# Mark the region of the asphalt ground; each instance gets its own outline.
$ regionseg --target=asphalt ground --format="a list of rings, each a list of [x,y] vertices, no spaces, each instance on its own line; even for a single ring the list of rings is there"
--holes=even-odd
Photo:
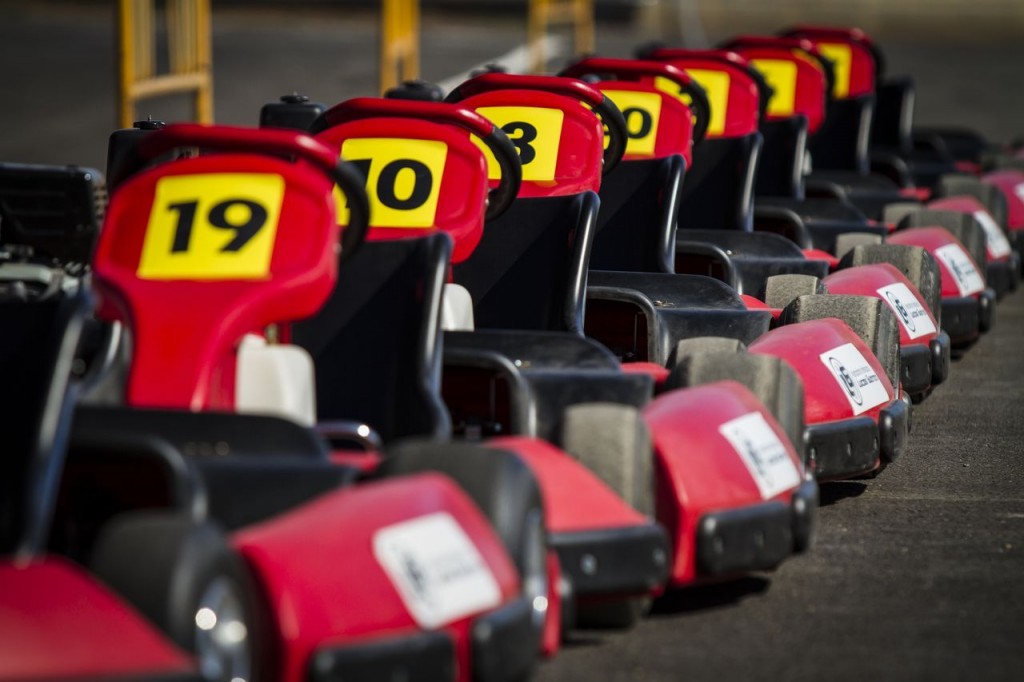
[[[916,410],[908,452],[874,480],[824,485],[817,541],[811,552],[784,564],[778,571],[729,584],[670,594],[633,632],[576,632],[558,657],[539,666],[540,681],[603,680],[1024,680],[1024,491],[1024,294],[1017,293],[998,305],[995,328],[952,367],[950,380]],[[106,137],[114,126],[114,62],[113,3],[0,2],[0,161],[71,163],[104,168]],[[375,94],[376,20],[367,12],[242,10],[236,6],[214,14],[215,111],[219,123],[254,124],[262,103],[296,90],[328,104],[353,96]],[[930,43],[928,35],[895,33],[883,38],[892,73],[912,73],[918,81],[918,122],[968,124],[1001,141],[1024,133],[1024,41],[996,42],[979,35],[957,43]],[[424,17],[423,76],[439,80],[513,49],[526,38],[523,24],[506,15],[492,18],[462,13]],[[602,24],[598,32],[599,53],[624,57],[639,42],[658,37],[623,24]],[[172,121],[188,114],[178,98],[150,101],[139,112]],[[746,30],[739,15],[734,30],[708,34],[713,40]]]

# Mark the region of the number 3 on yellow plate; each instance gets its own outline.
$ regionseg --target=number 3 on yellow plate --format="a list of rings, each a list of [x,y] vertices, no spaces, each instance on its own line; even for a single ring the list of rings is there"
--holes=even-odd
[[[196,280],[261,279],[268,277],[284,193],[284,180],[280,175],[263,173],[212,173],[197,175],[170,176],[158,179],[137,273],[140,279],[159,280],[191,279]]]

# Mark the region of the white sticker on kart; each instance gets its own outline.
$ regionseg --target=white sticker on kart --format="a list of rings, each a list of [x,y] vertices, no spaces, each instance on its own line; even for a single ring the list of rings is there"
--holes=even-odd
[[[878,295],[887,303],[911,340],[935,332],[936,328],[926,308],[922,305],[905,284],[901,283],[896,283],[877,289]]]
[[[1021,202],[1024,202],[1024,183],[1019,183],[1014,187],[1014,191],[1017,196]]]
[[[855,415],[858,415],[888,401],[890,397],[881,379],[865,358],[851,342],[823,353],[819,356],[824,365],[829,369],[845,395]]]
[[[946,267],[952,274],[961,296],[967,296],[984,290],[984,281],[969,256],[959,244],[948,244],[935,250],[935,255]]]
[[[501,600],[500,587],[483,558],[466,533],[451,515],[445,512],[437,512],[381,529],[373,537],[374,555],[389,577],[413,619],[424,629],[434,629],[464,617],[499,605]]]
[[[768,499],[799,485],[801,478],[798,468],[793,462],[784,444],[759,412],[753,412],[727,422],[719,427],[719,432],[729,442],[749,471],[759,490],[763,499]]]
[[[984,210],[978,210],[973,213],[975,218],[981,225],[985,231],[988,250],[991,257],[996,258],[1001,258],[1011,253],[1011,246],[1003,231],[990,214]]]

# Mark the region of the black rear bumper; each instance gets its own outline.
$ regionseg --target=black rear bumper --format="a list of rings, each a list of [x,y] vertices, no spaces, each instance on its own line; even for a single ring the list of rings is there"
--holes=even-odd
[[[773,569],[793,553],[805,550],[811,544],[818,506],[818,488],[815,480],[806,480],[794,493],[791,503],[774,500],[753,506],[710,513],[702,516],[698,524],[696,542],[696,559],[698,572],[703,578],[729,574]]]
[[[854,417],[838,421],[809,425],[805,431],[806,449],[810,468],[818,481],[835,480],[854,477],[873,471],[879,464],[879,430],[875,420],[869,417]]]
[[[327,647],[315,653],[310,662],[306,678],[311,682],[377,682],[381,680],[402,680],[406,682],[431,682],[456,679],[455,645],[447,631],[438,630],[369,640],[351,645]],[[471,631],[473,679],[482,682],[509,682],[526,679],[535,664],[539,648],[538,634],[532,621],[533,609],[524,597],[520,597],[490,612],[481,615],[474,620]]]
[[[645,525],[577,532],[560,532],[550,534],[550,544],[556,550],[563,575],[569,577],[575,597],[586,597],[598,595],[629,595],[649,593],[665,583],[668,577],[671,550],[667,534],[660,525],[650,523]]]

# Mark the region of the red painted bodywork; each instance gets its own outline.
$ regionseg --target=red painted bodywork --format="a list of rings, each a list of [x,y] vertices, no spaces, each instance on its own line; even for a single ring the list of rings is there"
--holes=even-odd
[[[826,276],[822,281],[829,293],[840,294],[863,295],[882,298],[877,292],[880,288],[894,284],[904,284],[926,312],[936,331],[912,339],[903,325],[899,324],[901,346],[914,345],[927,346],[938,334],[939,326],[926,301],[914,285],[893,265],[886,263],[880,263],[844,269]]]
[[[695,540],[697,525],[702,516],[710,512],[741,508],[765,501],[749,471],[731,445],[718,430],[723,423],[752,412],[760,412],[785,446],[794,466],[803,471],[802,463],[784,431],[757,398],[739,383],[728,381],[661,394],[643,409],[643,415],[651,431],[656,460],[657,520],[668,530],[673,549],[670,584],[680,586],[692,583],[697,579]],[[789,490],[771,499],[790,501],[793,491]]]
[[[317,139],[339,152],[345,140],[363,138],[390,138],[438,140],[448,145],[448,149],[433,227],[420,229],[400,228],[380,223],[371,213],[371,229],[367,236],[368,240],[383,240],[419,237],[438,231],[447,232],[453,239],[453,262],[460,262],[469,256],[482,237],[488,186],[484,180],[487,175],[486,163],[481,153],[466,135],[454,126],[411,118],[385,118],[350,121],[327,129],[317,135]],[[460,109],[454,105],[443,106]]]
[[[660,48],[653,51],[648,57],[654,60],[663,61],[683,70],[698,69],[720,72],[729,75],[729,84],[724,129],[721,134],[713,135],[709,130],[708,137],[739,137],[751,134],[758,130],[760,103],[760,97],[756,83],[746,70],[750,67],[738,53],[722,50],[689,50],[669,48]]]
[[[452,482],[439,474],[423,474],[331,492],[293,511],[236,533],[231,540],[257,577],[263,595],[275,616],[274,636],[279,663],[274,679],[289,682],[304,681],[310,658],[318,649],[362,643],[378,637],[398,637],[421,632],[371,550],[375,533],[382,528],[442,510],[452,515],[472,541],[500,586],[503,602],[519,593],[519,577],[496,534],[474,504]],[[472,615],[444,626],[454,639],[459,680],[471,680],[469,633]]]
[[[875,88],[876,64],[871,49],[871,40],[862,30],[854,28],[837,28],[813,26],[798,26],[782,34],[786,37],[809,39],[819,50],[822,45],[839,43],[848,46],[851,52],[850,74],[846,98],[853,98],[873,93]]]
[[[655,383],[655,391],[659,393],[670,373],[669,369],[661,365],[650,362],[630,362],[622,364],[622,370],[627,373],[645,374],[652,377]]]
[[[890,381],[879,361],[857,334],[844,322],[834,317],[787,325],[774,329],[753,342],[748,348],[749,352],[774,356],[786,360],[799,374],[807,390],[805,394],[805,421],[809,425],[846,419],[856,416],[870,416],[877,421],[879,412],[897,397]],[[888,400],[860,414],[855,415],[843,391],[831,373],[820,360],[820,354],[848,343],[852,343],[878,376],[888,396]]]
[[[57,679],[88,677],[97,679],[131,675],[169,675],[187,673],[195,669],[191,659],[163,636],[147,621],[107,589],[70,562],[56,557],[45,557],[18,564],[10,558],[0,559],[0,680]]]
[[[972,196],[963,195],[941,198],[928,203],[928,209],[944,210],[973,215],[978,211],[982,211],[991,216],[986,207],[979,200]],[[1012,254],[1005,254],[998,256],[992,251],[991,247],[987,242],[986,249],[986,262],[1008,262]]]
[[[1008,228],[1012,231],[1024,231],[1024,172],[1016,169],[1003,169],[984,174],[980,178],[982,182],[999,188],[1006,198],[1008,213]]]
[[[984,273],[984,268],[980,267],[967,250],[948,230],[940,227],[916,227],[897,231],[890,235],[887,241],[891,243],[922,247],[934,256],[936,249],[952,244],[958,245],[979,273]],[[960,291],[953,275],[940,258],[934,258],[940,269],[942,297],[960,298]],[[979,294],[972,295],[977,298]]]
[[[339,233],[331,191],[334,183],[327,175],[306,165],[264,156],[225,154],[181,160],[146,171],[128,180],[113,196],[94,259],[94,282],[102,300],[102,315],[128,321],[134,332],[134,357],[128,380],[126,400],[132,406],[189,409],[233,409],[234,403],[235,344],[242,335],[272,322],[299,319],[315,312],[329,295],[336,277],[337,259],[333,248]],[[264,280],[157,280],[140,278],[137,271],[158,180],[174,176],[196,176],[200,182],[204,173],[274,173],[285,179],[285,189],[268,277]],[[184,324],[203,333],[181,333]]]

